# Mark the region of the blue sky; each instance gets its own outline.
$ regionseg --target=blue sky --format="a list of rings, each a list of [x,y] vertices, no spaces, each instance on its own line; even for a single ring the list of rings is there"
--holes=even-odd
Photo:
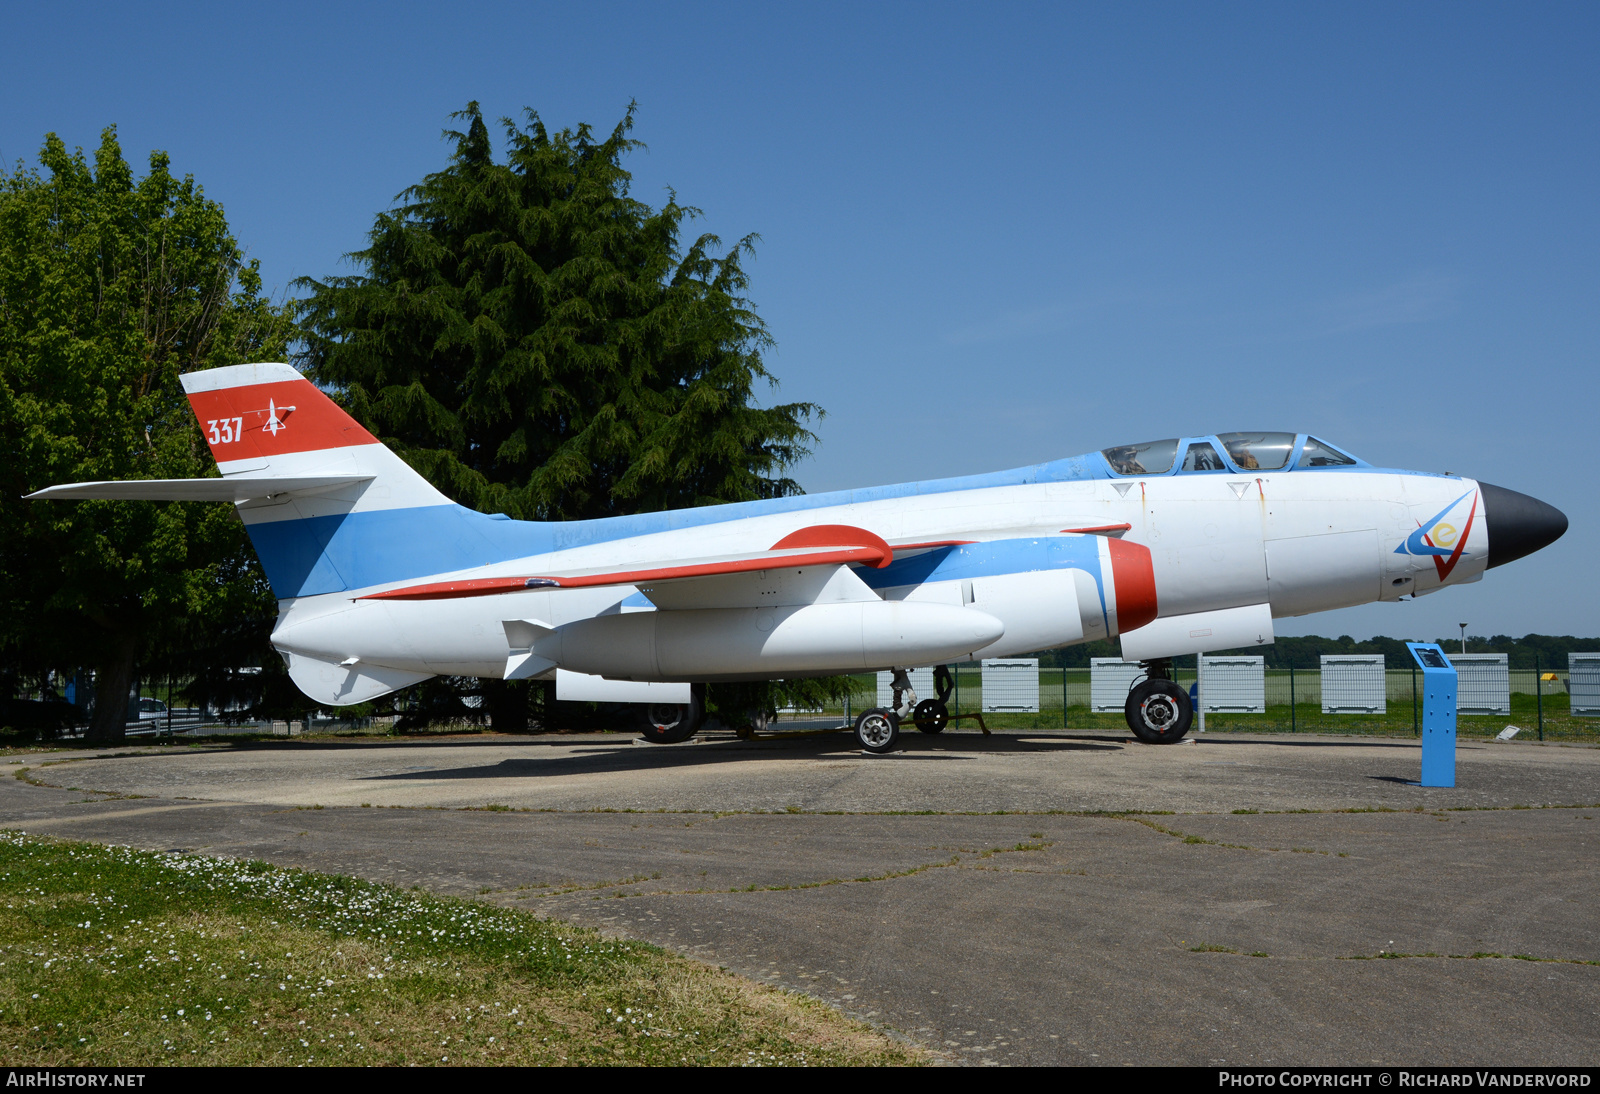
[[[1593,453],[1600,284],[1600,8],[1590,4],[1400,5],[475,4],[79,5],[8,5],[0,54],[0,160],[33,159],[46,130],[87,148],[114,122],[134,163],[160,147],[220,201],[271,285],[335,272],[394,194],[445,162],[447,114],[476,98],[491,118],[533,107],[552,125],[611,126],[638,100],[635,195],[656,204],[671,186],[725,240],[761,234],[751,294],[777,340],[778,398],[816,401],[828,410],[816,455],[795,472],[809,490],[990,470],[1158,436],[1247,428],[1308,429],[1378,464],[1463,473],[1546,499],[1568,513],[1573,527],[1559,544],[1467,587],[1420,600],[1283,621],[1282,633],[1443,635],[1468,619],[1472,633],[1600,633],[1591,543],[1600,512]]]

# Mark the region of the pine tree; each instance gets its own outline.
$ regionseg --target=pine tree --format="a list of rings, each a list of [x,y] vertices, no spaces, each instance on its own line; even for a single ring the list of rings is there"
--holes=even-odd
[[[455,146],[450,165],[401,194],[402,205],[377,217],[366,248],[350,256],[362,271],[353,276],[301,281],[307,344],[301,363],[316,380],[335,389],[350,412],[448,495],[470,507],[531,520],[567,520],[781,496],[799,491],[783,470],[809,452],[811,404],[756,405],[757,383],[774,383],[761,360],[773,340],[747,299],[743,259],[753,253],[753,235],[718,256],[719,238],[704,234],[680,249],[680,231],[699,212],[672,199],[657,211],[631,197],[622,157],[640,144],[630,138],[634,109],[602,141],[586,126],[551,134],[531,109],[524,127],[504,119],[509,150],[504,163],[494,161],[487,127],[476,102],[454,116],[466,120],[466,132],[447,131]]]
[[[806,424],[822,411],[810,403],[758,404],[758,386],[776,386],[761,357],[774,343],[748,298],[747,260],[758,237],[747,236],[725,251],[715,235],[703,234],[684,247],[681,233],[700,212],[671,196],[659,210],[633,198],[623,158],[641,144],[632,138],[634,106],[603,140],[587,125],[552,133],[531,109],[522,125],[502,118],[508,153],[497,163],[478,103],[456,114],[466,130],[445,132],[454,147],[448,166],[400,194],[396,208],[378,215],[352,276],[301,280],[304,371],[335,392],[348,411],[448,496],[466,506],[528,520],[574,520],[784,496],[801,492],[785,472],[816,440]],[[496,724],[515,726],[527,718],[521,687],[486,680],[483,686]],[[445,681],[420,689],[442,710],[465,682]]]

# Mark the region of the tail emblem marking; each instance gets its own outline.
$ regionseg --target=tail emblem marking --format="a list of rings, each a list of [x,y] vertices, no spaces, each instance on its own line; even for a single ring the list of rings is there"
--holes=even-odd
[[[296,406],[288,406],[276,409],[274,400],[269,398],[269,406],[266,411],[267,419],[261,428],[275,437],[280,430],[287,428],[283,419],[295,410]]]

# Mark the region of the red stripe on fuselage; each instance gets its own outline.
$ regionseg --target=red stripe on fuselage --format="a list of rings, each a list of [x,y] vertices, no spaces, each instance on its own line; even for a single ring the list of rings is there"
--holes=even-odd
[[[1142,545],[1108,537],[1107,544],[1111,560],[1117,617],[1117,631],[1124,634],[1155,620],[1158,614],[1157,596],[1151,551]]]
[[[376,443],[376,439],[311,383],[303,379],[196,392],[188,397],[214,457],[219,463],[293,453]]]
[[[775,557],[760,557],[588,575],[473,579],[405,587],[367,595],[357,599],[408,600],[461,598],[519,591],[531,587],[581,588],[623,585],[644,585],[653,582],[833,564],[879,564],[879,550],[869,547],[850,547]],[[529,580],[544,583],[540,586],[528,586]]]
[[[1110,534],[1129,531],[1133,526],[1129,523],[1061,529],[1061,534]]]

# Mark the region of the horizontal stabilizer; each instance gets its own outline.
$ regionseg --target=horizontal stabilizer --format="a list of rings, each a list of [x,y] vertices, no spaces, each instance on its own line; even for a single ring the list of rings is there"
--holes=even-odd
[[[308,493],[371,481],[374,475],[347,474],[291,477],[245,476],[230,478],[127,480],[67,484],[46,488],[27,495],[26,499],[80,499],[238,502],[294,493]]]

